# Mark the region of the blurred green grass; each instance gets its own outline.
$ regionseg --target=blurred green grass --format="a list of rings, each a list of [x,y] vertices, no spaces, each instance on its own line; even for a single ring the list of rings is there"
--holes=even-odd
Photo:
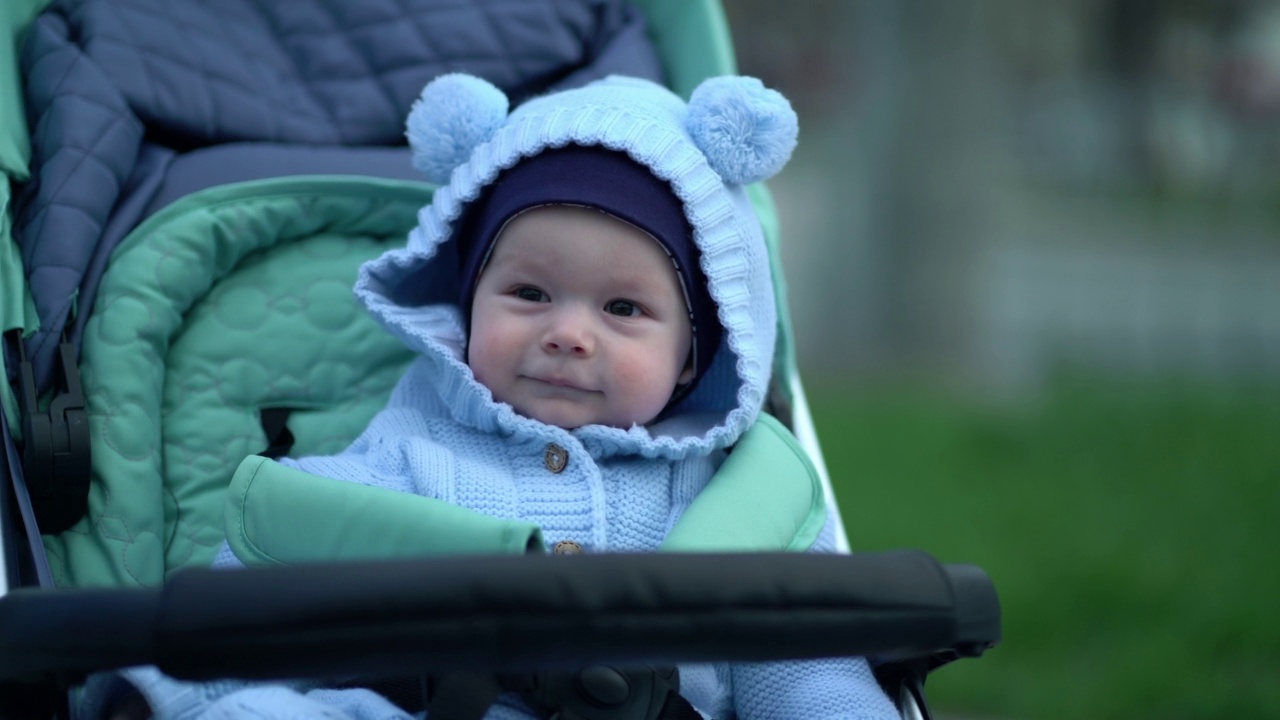
[[[902,387],[854,388],[811,380],[809,395],[823,448],[854,550],[920,547],[946,562],[972,562],[985,568],[996,583],[1003,605],[1004,642],[982,658],[942,668],[929,681],[931,704],[939,711],[977,717],[1076,719],[1089,717],[1280,718],[1280,533],[1274,527],[1280,515],[1280,389],[1263,384],[1247,387],[1170,381],[1127,383],[1076,378],[1059,379],[1034,402],[985,402],[938,390]]]

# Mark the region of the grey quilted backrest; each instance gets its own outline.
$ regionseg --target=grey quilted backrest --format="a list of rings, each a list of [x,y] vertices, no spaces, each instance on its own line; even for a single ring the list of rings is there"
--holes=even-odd
[[[415,96],[431,77],[460,70],[490,79],[516,102],[544,89],[577,85],[613,72],[662,79],[661,64],[636,11],[622,0],[58,0],[33,24],[24,41],[21,60],[32,139],[32,180],[16,194],[14,227],[41,328],[27,343],[41,390],[49,388],[57,345],[65,327],[75,343],[84,324],[69,325],[72,306],[90,308],[103,265],[116,242],[140,221],[174,154],[234,141],[340,146],[403,146],[403,120]]]
[[[555,85],[593,61],[623,23],[623,8],[619,3],[566,0],[222,0],[215,2],[176,2],[169,0],[79,0],[63,4],[85,51],[99,65],[113,70],[111,80],[148,128],[162,128],[187,143],[202,144],[246,139],[328,144],[398,144],[402,142],[405,111],[425,83],[438,74],[459,69],[488,78],[516,100]]]

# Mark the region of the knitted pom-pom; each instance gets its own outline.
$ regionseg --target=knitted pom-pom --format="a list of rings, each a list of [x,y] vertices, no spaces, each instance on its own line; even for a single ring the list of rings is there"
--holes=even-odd
[[[786,98],[775,90],[767,88],[756,78],[741,76],[725,76],[706,80],[694,90],[689,104],[686,128],[715,171],[729,184],[744,184],[764,180],[774,175],[787,163],[796,144],[798,131],[797,117]]]
[[[413,105],[406,122],[406,134],[412,149],[412,163],[431,183],[442,184],[447,182],[453,169],[467,161],[476,147],[490,139],[508,118],[509,101],[503,92],[486,80],[462,73],[441,75],[427,84]]]

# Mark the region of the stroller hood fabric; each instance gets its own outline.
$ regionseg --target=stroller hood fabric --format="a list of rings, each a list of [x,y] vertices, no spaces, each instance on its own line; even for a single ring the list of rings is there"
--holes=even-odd
[[[646,427],[614,428],[591,424],[573,431],[578,440],[602,455],[627,454],[675,459],[727,448],[755,421],[765,398],[773,359],[777,318],[767,250],[760,226],[742,183],[766,179],[784,166],[795,143],[796,118],[785,98],[749,77],[711,78],[696,89],[688,105],[662,86],[635,78],[610,77],[581,88],[535,98],[508,115],[506,99],[498,89],[475,77],[457,74],[440,77],[425,88],[408,123],[416,164],[434,181],[448,181],[421,212],[405,246],[362,266],[355,293],[377,319],[412,349],[423,354],[442,377],[453,378],[444,391],[457,420],[485,430],[508,433],[534,422],[493,401],[487,389],[475,382],[463,360],[464,330],[458,299],[457,256],[452,234],[465,210],[502,171],[543,150],[573,144],[620,150],[667,182],[684,205],[725,337],[709,368],[692,393],[678,402],[666,419]]]

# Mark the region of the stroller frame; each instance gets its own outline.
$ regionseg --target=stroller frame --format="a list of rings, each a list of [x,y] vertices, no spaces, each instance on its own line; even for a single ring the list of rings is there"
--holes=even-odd
[[[510,672],[591,664],[773,659],[863,654],[882,660],[876,673],[907,717],[929,717],[922,690],[926,673],[952,660],[979,655],[1000,640],[999,604],[992,583],[979,568],[941,564],[920,552],[819,556],[771,554],[593,555],[566,562],[543,557],[441,558],[288,567],[225,573],[202,569],[184,570],[158,589],[55,589],[36,557],[40,547],[22,461],[7,419],[0,415],[9,480],[0,493],[0,717],[66,716],[67,690],[95,671],[153,663],[170,675],[186,679],[302,677],[384,672],[433,674],[448,671]],[[673,89],[685,96],[703,78],[736,71],[727,25],[717,0],[675,3],[649,0],[639,3],[649,19]],[[829,508],[835,503],[796,366],[788,316],[782,305],[771,410],[789,426],[821,476]],[[776,255],[777,215],[765,187],[749,189]],[[65,346],[63,364],[74,373],[74,348]],[[69,375],[67,392],[80,390]],[[841,527],[840,548],[849,549]]]

